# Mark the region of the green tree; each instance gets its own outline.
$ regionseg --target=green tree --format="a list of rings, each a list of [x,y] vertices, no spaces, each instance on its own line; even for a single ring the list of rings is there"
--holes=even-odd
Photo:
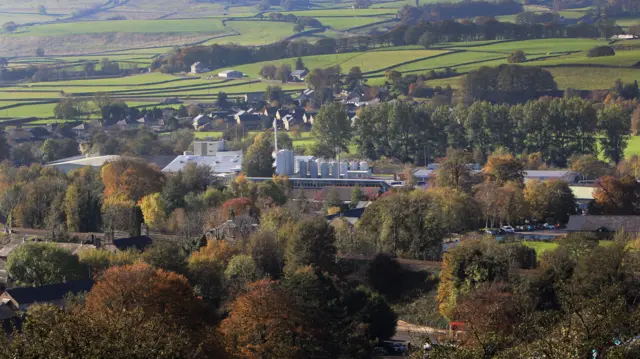
[[[360,67],[356,66],[353,66],[349,71],[345,80],[345,85],[347,89],[352,89],[354,88],[361,83],[364,79]]]
[[[47,15],[47,8],[43,5],[42,4],[38,6],[38,12],[42,15]]]
[[[186,256],[180,244],[172,241],[154,241],[154,243],[142,253],[141,258],[144,262],[156,268],[177,273],[184,273],[186,270]]]
[[[10,276],[23,285],[30,286],[39,286],[81,279],[86,277],[86,271],[80,263],[78,257],[52,243],[25,243],[11,252],[7,259],[7,270]]]
[[[0,133],[0,161],[3,161],[10,158],[10,148],[6,137],[4,133]]]
[[[364,193],[358,184],[353,189],[351,194],[351,198],[349,206],[352,209],[356,208],[359,202],[365,199]]]
[[[42,48],[37,48],[35,54],[38,57],[44,57],[45,55],[45,50]]]
[[[323,207],[325,211],[329,209],[329,208],[338,207],[338,208],[342,206],[342,201],[336,188],[334,187],[329,187],[325,194],[325,197],[323,203]]]
[[[295,65],[295,69],[298,70],[304,70],[306,67],[302,59],[303,58],[298,57],[296,60]]]
[[[600,140],[601,147],[604,153],[605,157],[617,164],[623,159],[625,150],[627,146],[631,131],[631,116],[620,104],[613,104],[606,106],[597,112],[598,129],[601,135]]]
[[[59,119],[73,119],[78,117],[83,114],[86,110],[86,102],[82,101],[71,98],[65,98],[58,103],[54,108],[54,116]]]
[[[526,61],[526,57],[525,53],[521,50],[517,50],[517,51],[511,53],[508,58],[508,62],[511,63],[521,63]]]
[[[429,31],[426,31],[420,36],[418,40],[418,44],[426,49],[430,48],[432,46],[436,43],[437,43],[437,36],[433,33]]]
[[[460,150],[451,149],[447,153],[445,160],[440,163],[440,166],[437,171],[438,182],[440,186],[449,187],[453,187],[468,191],[470,188],[472,176],[471,170],[472,156],[470,153]]]
[[[3,31],[7,33],[10,33],[15,31],[18,27],[18,25],[14,22],[11,21],[11,22],[4,23],[2,26]]]
[[[241,289],[248,283],[258,280],[262,275],[256,263],[252,257],[244,254],[240,254],[233,257],[229,262],[225,270],[225,276],[228,284],[232,285],[232,288]]]
[[[284,98],[284,92],[283,92],[281,87],[277,86],[267,86],[264,97],[266,102],[271,103],[275,101],[277,102],[281,102]]]
[[[42,145],[40,149],[42,153],[42,157],[43,161],[48,162],[68,157],[76,156],[76,155],[80,154],[79,149],[79,144],[75,140],[71,139],[47,139]]]
[[[312,135],[316,141],[316,151],[323,149],[328,155],[333,156],[340,152],[349,152],[348,146],[352,139],[352,123],[348,116],[345,105],[336,102],[332,102],[323,105],[315,119],[312,129]]]
[[[335,245],[335,233],[333,227],[322,217],[312,217],[310,218],[305,218],[296,225],[288,240],[285,254],[286,272],[293,272],[302,267],[310,265],[319,271],[332,271],[335,263],[337,252]]]
[[[278,68],[275,75],[275,79],[279,80],[283,83],[287,83],[289,80],[291,76],[291,66],[288,64],[281,64]],[[282,101],[282,96],[278,101]]]
[[[244,157],[242,165],[242,169],[245,175],[249,177],[270,177],[274,174],[273,159],[272,154],[274,150],[270,137],[270,133],[261,133],[254,138],[254,142],[248,149]]]
[[[101,207],[103,187],[99,171],[94,170],[90,167],[84,167],[69,173],[71,182],[67,188],[62,205],[65,213],[67,229],[71,231],[82,232],[98,232],[101,228],[102,217],[101,216]]]

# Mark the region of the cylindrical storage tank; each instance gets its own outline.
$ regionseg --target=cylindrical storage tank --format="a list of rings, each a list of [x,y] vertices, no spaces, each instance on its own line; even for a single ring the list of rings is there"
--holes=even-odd
[[[369,167],[367,162],[365,161],[361,161],[359,165],[360,165],[360,170],[365,171],[369,170]]]
[[[321,178],[329,178],[329,163],[323,162],[321,163],[320,164],[320,168]]]
[[[332,161],[331,164],[331,174],[333,178],[340,178],[340,174],[339,169],[340,171],[339,164],[340,166],[339,162],[335,161]]]
[[[358,170],[359,168],[359,162],[357,161],[351,161],[349,165],[350,168],[349,169],[353,171]]]
[[[340,163],[340,175],[345,177],[349,169],[348,166],[348,162],[344,161]]]
[[[289,175],[294,175],[295,173],[295,155],[294,151],[290,150],[288,150],[287,154],[289,165],[290,163],[289,173],[288,171]]]
[[[310,177],[313,178],[318,178],[318,162],[314,161],[315,160],[310,160],[309,163],[309,167]]]
[[[299,177],[302,178],[306,178],[307,176],[307,162],[303,160],[299,161]]]

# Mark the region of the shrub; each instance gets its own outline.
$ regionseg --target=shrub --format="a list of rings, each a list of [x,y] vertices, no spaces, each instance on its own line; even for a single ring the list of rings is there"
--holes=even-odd
[[[521,63],[526,61],[526,57],[524,52],[520,50],[517,50],[509,55],[508,60],[509,63]]]
[[[615,56],[615,52],[613,48],[609,46],[598,46],[589,50],[587,56],[590,57]]]

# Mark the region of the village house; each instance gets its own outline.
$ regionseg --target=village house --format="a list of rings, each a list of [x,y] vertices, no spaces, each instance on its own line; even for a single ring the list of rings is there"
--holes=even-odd
[[[197,74],[204,73],[212,71],[211,70],[207,68],[200,62],[195,62],[195,63],[191,65],[191,74]]]

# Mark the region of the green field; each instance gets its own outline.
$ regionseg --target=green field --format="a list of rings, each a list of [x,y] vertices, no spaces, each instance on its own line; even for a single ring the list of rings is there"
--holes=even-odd
[[[227,26],[228,32],[237,31],[239,35],[221,37],[205,42],[204,45],[210,45],[216,43],[220,44],[233,43],[241,45],[263,45],[277,42],[285,38],[294,34],[293,29],[295,25],[291,23],[278,22],[272,21],[228,21]]]
[[[625,151],[625,156],[638,155],[640,155],[640,136],[635,136],[631,138]]]
[[[554,250],[558,247],[558,243],[554,242],[550,242],[528,241],[524,241],[522,242],[517,242],[522,244],[535,250],[539,260],[542,253],[552,250]],[[599,246],[605,247],[613,244],[613,241],[609,240],[601,240],[598,242]]]
[[[112,33],[116,32],[123,33],[176,33],[191,32],[214,33],[221,33],[225,31],[222,21],[217,19],[194,19],[190,20],[133,20],[101,21],[60,23],[56,24],[38,25],[22,29],[13,36],[54,36],[79,34]]]
[[[369,17],[328,17],[324,18],[317,18],[324,26],[328,26],[336,30],[344,30],[356,27],[368,25],[377,22],[388,20],[387,18]]]
[[[358,52],[301,57],[306,67],[310,69],[317,68],[325,68],[330,66],[339,65],[343,73],[347,73],[349,69],[356,66],[360,67],[363,72],[371,72],[378,71],[402,62],[414,60],[432,56],[443,53],[445,51],[431,50],[403,50],[399,51],[380,51]],[[264,65],[272,64],[276,66],[283,64],[295,65],[296,58],[294,58],[280,60],[260,62],[246,65],[234,66],[233,69],[240,71],[254,78],[258,77],[261,69]]]
[[[566,53],[572,51],[583,51],[599,45],[607,45],[606,41],[590,39],[534,39],[536,40],[513,41],[504,42],[500,43],[474,47],[472,51],[499,52],[507,54],[517,50],[521,50],[528,54]],[[455,45],[450,48],[460,48]]]

